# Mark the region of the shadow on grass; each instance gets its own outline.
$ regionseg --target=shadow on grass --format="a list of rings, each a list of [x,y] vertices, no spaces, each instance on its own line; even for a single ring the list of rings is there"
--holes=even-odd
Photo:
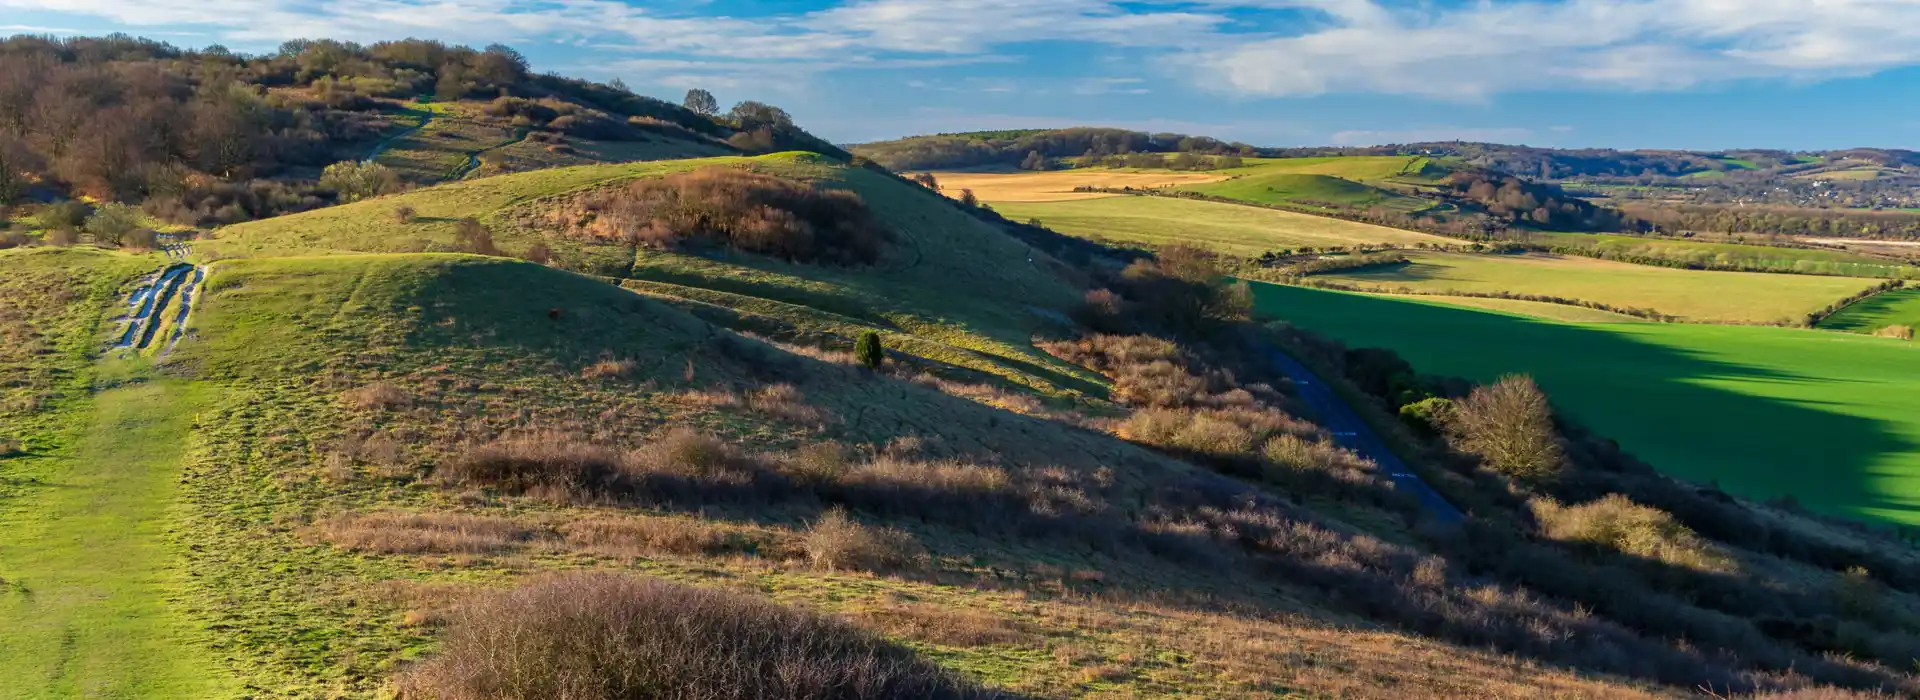
[[[1756,499],[1793,498],[1813,509],[1857,517],[1920,523],[1920,499],[1889,492],[1875,480],[1906,475],[1888,472],[1880,461],[1887,456],[1914,452],[1920,445],[1886,421],[1836,412],[1837,401],[1791,400],[1746,394],[1715,386],[1734,383],[1830,384],[1857,392],[1863,381],[1813,376],[1772,367],[1732,362],[1695,351],[1645,342],[1623,328],[1546,322],[1515,316],[1304,288],[1255,284],[1257,307],[1264,318],[1280,320],[1339,339],[1351,347],[1386,347],[1402,354],[1421,372],[1487,381],[1507,373],[1530,373],[1563,409],[1664,472],[1699,482],[1717,482],[1730,492]],[[1659,326],[1651,332],[1688,332],[1680,327]]]

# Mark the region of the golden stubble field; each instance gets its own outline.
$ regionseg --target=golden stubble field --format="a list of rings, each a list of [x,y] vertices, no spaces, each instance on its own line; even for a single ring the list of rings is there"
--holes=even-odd
[[[1161,188],[1221,181],[1229,178],[1225,174],[1208,172],[1137,171],[1097,169],[1078,169],[1063,171],[1003,173],[961,172],[934,172],[942,193],[950,197],[959,198],[964,190],[972,190],[979,200],[989,202],[1050,202],[1102,198],[1116,195],[1094,192],[1075,192],[1076,187],[1135,188]]]

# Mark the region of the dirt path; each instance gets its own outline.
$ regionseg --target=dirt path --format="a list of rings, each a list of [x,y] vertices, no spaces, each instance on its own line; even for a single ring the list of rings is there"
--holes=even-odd
[[[1447,523],[1458,523],[1465,519],[1465,515],[1409,469],[1401,459],[1354,410],[1306,366],[1283,352],[1272,351],[1273,360],[1299,389],[1300,398],[1305,401],[1320,419],[1321,425],[1333,435],[1337,443],[1370,459],[1394,481],[1399,488],[1415,495],[1427,513],[1437,520]]]
[[[48,458],[36,470],[43,485],[30,499],[0,513],[0,698],[215,698],[233,696],[236,690],[203,644],[204,633],[168,603],[183,587],[180,559],[166,540],[167,514],[174,500],[184,445],[203,392],[177,381],[153,381],[104,391],[94,398],[91,413],[70,452]]]
[[[425,128],[432,121],[433,111],[423,111],[420,124],[389,137],[376,144],[362,162],[372,162],[392,146],[394,142],[412,135]]]
[[[153,346],[156,341],[169,340],[176,342],[184,331],[184,324],[189,315],[195,292],[205,277],[206,268],[183,264],[177,264],[167,268],[150,282],[139,286],[130,296],[125,328],[115,346],[116,349],[144,350]],[[168,338],[160,338],[160,330],[164,324],[169,328]],[[174,313],[171,317],[163,315],[168,309]]]

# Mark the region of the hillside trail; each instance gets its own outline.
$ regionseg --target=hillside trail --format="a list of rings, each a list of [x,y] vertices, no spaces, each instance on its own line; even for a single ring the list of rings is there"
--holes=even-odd
[[[394,142],[412,135],[425,128],[432,120],[434,113],[429,110],[422,112],[421,122],[415,126],[393,135],[377,143],[369,153],[361,162],[365,163],[371,163],[391,147]]]
[[[1398,488],[1414,495],[1428,515],[1440,523],[1457,524],[1467,519],[1463,513],[1406,466],[1404,462],[1357,412],[1306,366],[1284,352],[1272,349],[1271,355],[1274,362],[1299,389],[1299,395],[1319,417],[1321,425],[1334,435],[1336,443],[1371,460],[1392,479]]]
[[[182,562],[166,534],[194,414],[208,393],[180,380],[156,379],[101,391],[75,416],[74,447],[41,459],[33,475],[39,486],[0,513],[0,684],[0,699],[109,698],[213,698],[234,696],[237,689],[205,642],[207,633],[171,603],[186,586]]]

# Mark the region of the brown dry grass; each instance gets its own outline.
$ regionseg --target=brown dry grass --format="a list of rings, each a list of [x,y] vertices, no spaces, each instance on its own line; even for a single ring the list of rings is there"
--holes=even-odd
[[[511,519],[468,514],[380,511],[369,513],[346,512],[336,515],[316,525],[315,534],[336,546],[357,551],[393,554],[448,553],[487,554],[522,549],[551,534],[544,529]]]
[[[603,516],[570,522],[558,528],[571,548],[605,556],[633,558],[666,554],[689,556],[715,556],[754,553],[773,545],[772,535],[701,519],[684,517],[645,516],[610,517]]]
[[[360,409],[391,409],[412,405],[413,398],[409,393],[390,382],[375,382],[365,386],[343,392],[340,397],[343,404]]]

